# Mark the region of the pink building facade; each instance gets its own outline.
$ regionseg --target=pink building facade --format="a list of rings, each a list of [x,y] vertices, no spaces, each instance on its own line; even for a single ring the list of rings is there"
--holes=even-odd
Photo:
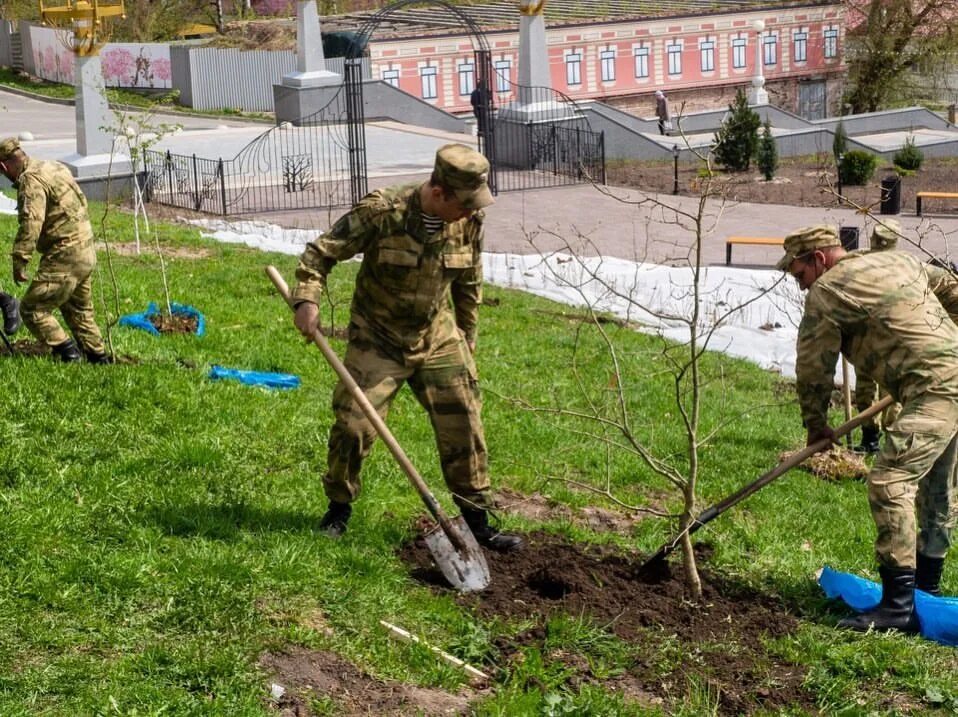
[[[727,96],[756,76],[756,43],[760,42],[763,71],[773,104],[801,113],[801,83],[816,84],[816,94],[830,94],[826,102],[838,100],[835,89],[845,74],[843,6],[836,3],[761,9],[708,15],[608,22],[546,27],[552,87],[576,99],[600,99],[622,107],[641,106],[656,89],[663,89],[673,102],[680,96],[698,110],[727,105]],[[374,34],[369,46],[373,75],[449,112],[468,112],[476,75],[473,45],[470,36],[425,36],[381,40]],[[517,71],[518,31],[489,31],[486,35],[494,64],[497,105],[514,100]],[[753,28],[758,19],[766,24],[761,34]]]

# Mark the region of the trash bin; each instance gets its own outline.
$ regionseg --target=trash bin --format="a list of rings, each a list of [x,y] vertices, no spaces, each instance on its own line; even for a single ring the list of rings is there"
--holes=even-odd
[[[847,251],[853,251],[859,249],[859,228],[851,226],[842,226],[839,230],[839,237],[842,247]]]
[[[901,211],[901,178],[896,174],[884,177],[881,181],[880,210],[880,214],[885,215],[898,215]]]

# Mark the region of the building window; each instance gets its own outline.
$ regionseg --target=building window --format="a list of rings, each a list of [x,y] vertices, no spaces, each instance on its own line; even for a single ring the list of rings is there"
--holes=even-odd
[[[703,72],[712,72],[715,68],[715,62],[714,51],[715,45],[714,41],[707,40],[700,42],[701,70]]]
[[[667,46],[669,75],[679,75],[682,71],[682,44],[671,44]]]
[[[459,90],[459,94],[462,96],[470,95],[475,87],[475,71],[473,62],[469,61],[465,61],[458,64]]]
[[[768,66],[777,64],[777,36],[769,34],[763,38],[763,49],[764,65]]]
[[[400,69],[386,69],[382,71],[382,80],[394,87],[399,88]]]
[[[732,60],[733,68],[737,68],[741,69],[746,67],[746,56],[747,42],[746,38],[733,38],[732,43]]]
[[[567,84],[571,86],[581,84],[581,54],[577,52],[572,52],[566,55]]]
[[[438,97],[437,88],[437,66],[425,66],[420,69],[422,90],[422,97],[425,99],[435,99]]]
[[[604,50],[600,52],[601,74],[602,81],[606,82],[615,81],[615,50]]]
[[[794,41],[794,61],[799,62],[805,62],[807,59],[807,33],[803,31],[799,31],[794,33],[793,37]]]
[[[501,93],[509,92],[511,89],[511,60],[501,60],[494,63],[494,68],[496,75],[496,90]]]
[[[838,56],[838,30],[833,28],[824,30],[824,58],[834,58]]]
[[[640,47],[634,49],[634,73],[636,78],[645,78],[649,77],[649,49],[646,47]]]

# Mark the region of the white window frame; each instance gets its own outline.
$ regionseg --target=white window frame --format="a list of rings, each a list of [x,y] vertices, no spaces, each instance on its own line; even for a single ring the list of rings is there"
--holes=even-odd
[[[798,30],[793,33],[793,61],[798,62],[807,62],[807,47],[808,33],[804,30]]]
[[[581,67],[582,53],[577,51],[572,51],[567,53],[565,57],[566,71],[566,80],[568,86],[576,86],[582,84],[581,77]]]
[[[682,53],[683,47],[681,41],[677,41],[666,46],[666,50],[668,61],[668,75],[681,75],[682,71]]]
[[[823,38],[823,52],[826,59],[836,58],[838,55],[838,40],[839,30],[835,27],[829,27],[824,29]]]
[[[494,62],[494,70],[496,77],[496,88],[497,92],[504,93],[510,92],[512,88],[511,77],[511,69],[512,65],[511,60],[503,59]]]
[[[438,68],[436,65],[425,65],[420,68],[421,89],[422,91],[422,98],[427,100],[438,98],[437,84]]]
[[[715,72],[715,40],[706,39],[699,42],[700,58],[700,68],[702,72]]]
[[[774,66],[778,64],[778,47],[777,49],[778,40],[777,35],[770,33],[763,37],[763,64],[766,66]]]
[[[638,79],[649,78],[649,63],[650,49],[646,46],[634,47],[634,76]]]
[[[382,80],[393,87],[400,88],[400,68],[387,68],[382,70]]]
[[[732,38],[732,67],[735,69],[743,69],[747,67],[747,38],[743,37]]]
[[[606,49],[600,51],[600,60],[601,80],[604,82],[614,82],[616,78],[616,71],[615,67],[616,53],[614,49]]]
[[[472,60],[459,61],[457,69],[458,73],[458,87],[460,96],[469,96],[475,88],[475,66]]]

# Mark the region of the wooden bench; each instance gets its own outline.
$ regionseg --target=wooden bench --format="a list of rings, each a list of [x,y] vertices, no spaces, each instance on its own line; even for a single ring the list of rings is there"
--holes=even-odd
[[[958,192],[919,191],[916,195],[916,213],[918,217],[922,216],[922,206],[923,198],[958,199]]]
[[[746,245],[783,246],[784,238],[780,237],[758,237],[734,236],[726,239],[726,266],[731,264],[732,249],[733,245]]]

